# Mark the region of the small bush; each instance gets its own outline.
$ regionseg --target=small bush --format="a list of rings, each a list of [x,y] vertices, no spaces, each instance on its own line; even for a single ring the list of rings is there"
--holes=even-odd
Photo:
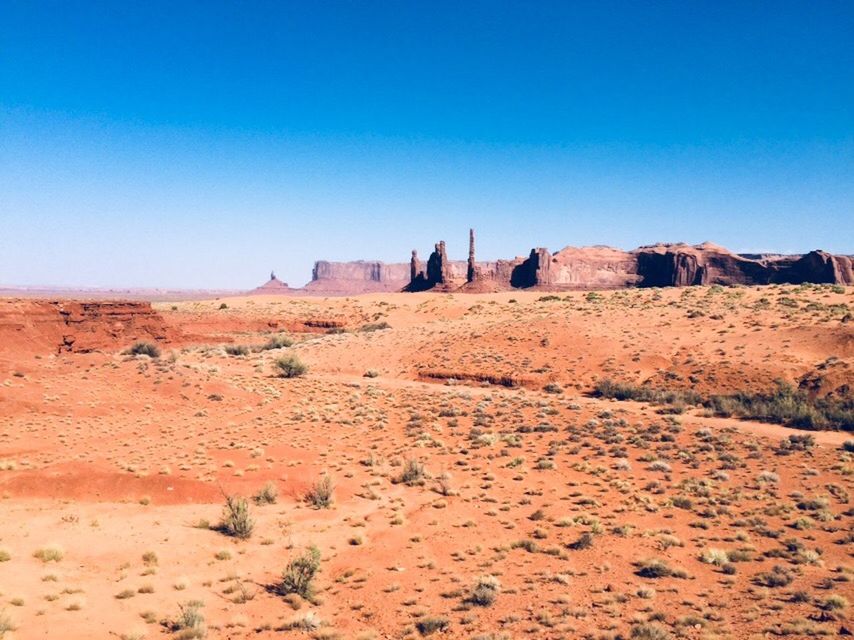
[[[653,623],[644,623],[633,626],[631,630],[631,640],[668,640],[672,637],[667,630],[661,626]]]
[[[34,552],[33,556],[41,561],[46,563],[51,561],[58,562],[64,558],[64,552],[60,546],[52,545],[39,549]]]
[[[251,517],[249,511],[249,502],[244,498],[236,496],[226,496],[226,503],[224,507],[222,520],[219,526],[219,530],[226,535],[242,539],[248,539],[251,535],[254,529],[254,522]]]
[[[671,577],[684,578],[688,576],[684,571],[671,568],[667,563],[662,560],[656,559],[642,561],[638,566],[636,574],[642,577],[649,578],[658,578]]]
[[[204,603],[197,601],[190,601],[179,605],[180,612],[177,618],[169,623],[165,623],[169,630],[176,634],[176,638],[180,640],[195,640],[207,637],[207,629],[204,617],[200,610]]]
[[[422,636],[426,636],[436,632],[445,630],[450,626],[450,622],[447,618],[440,616],[426,616],[419,619],[415,624],[417,629]]]
[[[282,334],[271,337],[264,345],[260,346],[262,351],[269,350],[273,350],[290,347],[294,344],[294,340],[285,334]]]
[[[782,587],[789,585],[794,579],[794,574],[783,566],[775,565],[770,572],[763,572],[756,575],[753,580],[756,585],[772,588]]]
[[[255,495],[253,499],[256,504],[261,505],[275,504],[277,502],[278,494],[276,486],[271,482],[267,482]]]
[[[405,461],[403,470],[395,481],[411,486],[423,485],[425,483],[426,473],[423,463],[415,459],[409,459]]]
[[[275,365],[278,377],[287,378],[293,378],[302,376],[308,371],[308,367],[294,355],[290,355],[279,358],[275,361]]]
[[[494,576],[488,575],[479,577],[466,601],[475,605],[484,607],[491,606],[495,601],[500,590],[500,582]]]
[[[332,505],[334,489],[334,484],[330,476],[324,474],[319,480],[315,482],[305,495],[305,501],[317,508],[328,508]]]
[[[155,344],[147,342],[138,342],[130,347],[129,352],[130,355],[145,355],[154,358],[159,358],[160,354],[160,350]]]
[[[246,345],[236,345],[230,344],[224,346],[225,353],[231,356],[245,356],[249,354],[250,350]]]
[[[361,327],[361,332],[372,332],[392,328],[387,322],[383,321],[382,322],[372,323],[367,324]]]
[[[277,589],[280,594],[286,596],[290,594],[295,594],[307,600],[314,596],[314,579],[320,568],[321,554],[318,548],[312,545],[300,556],[289,562],[282,575],[282,579]]]

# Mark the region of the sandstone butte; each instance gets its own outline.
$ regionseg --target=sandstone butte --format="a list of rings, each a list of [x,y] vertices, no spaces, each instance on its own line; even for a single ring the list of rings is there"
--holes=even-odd
[[[576,247],[567,246],[553,254],[544,248],[533,248],[527,256],[489,262],[475,261],[475,239],[473,229],[469,237],[468,260],[449,260],[444,241],[437,243],[424,264],[413,250],[410,262],[388,264],[378,261],[335,262],[322,260],[315,262],[311,280],[303,289],[291,288],[275,278],[249,293],[256,294],[351,295],[363,293],[436,290],[480,293],[534,288],[545,291],[583,290],[704,285],[732,285],[799,284],[804,283],[854,285],[854,257],[817,250],[795,255],[765,254],[737,254],[712,243],[696,245],[660,243],[627,251],[606,246]]]

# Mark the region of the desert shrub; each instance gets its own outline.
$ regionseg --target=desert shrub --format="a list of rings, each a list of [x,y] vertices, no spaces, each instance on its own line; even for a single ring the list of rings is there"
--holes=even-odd
[[[706,399],[692,391],[656,389],[648,386],[617,383],[607,378],[597,382],[593,391],[593,396],[623,400],[632,400],[657,404],[673,405],[702,404],[717,416],[742,418],[782,424],[807,429],[838,429],[848,431],[854,430],[854,397],[848,396],[840,398],[827,397],[813,398],[783,382],[779,382],[775,390],[767,393],[740,392],[728,395],[713,395]]]
[[[364,377],[369,378],[375,378],[379,376],[380,375],[378,371],[374,369],[368,369],[363,375]]]
[[[726,550],[710,548],[704,551],[701,555],[701,561],[708,564],[712,564],[716,566],[721,567],[729,563],[730,559]]]
[[[279,358],[275,362],[278,377],[287,378],[292,378],[302,376],[307,372],[308,368],[296,355],[290,355]]]
[[[296,594],[305,599],[310,599],[314,593],[314,580],[320,568],[321,554],[317,547],[311,546],[301,555],[290,561],[283,572],[281,581],[278,586],[277,590],[282,595]]]
[[[417,629],[421,635],[426,636],[439,631],[444,631],[451,625],[447,618],[440,616],[426,616],[419,619],[415,624]]]
[[[850,453],[854,453],[854,440],[848,440],[843,443],[842,448],[845,451]]]
[[[277,502],[278,494],[276,486],[273,482],[267,482],[253,497],[253,499],[256,504],[261,505],[275,504]]]
[[[304,496],[306,502],[317,508],[329,508],[333,502],[334,484],[330,476],[325,474],[311,486]]]
[[[594,536],[589,532],[583,532],[578,539],[574,542],[568,544],[568,547],[573,550],[582,550],[587,549],[593,546]]]
[[[294,344],[294,340],[285,334],[280,334],[270,338],[267,342],[260,347],[260,350],[273,350],[290,347]]]
[[[794,576],[791,571],[779,565],[775,565],[770,572],[762,572],[756,575],[753,580],[756,585],[772,588],[787,586],[794,580]]]
[[[219,309],[222,310],[228,309],[228,307],[227,303],[224,302],[219,305]]]
[[[250,514],[248,501],[244,498],[237,496],[226,496],[226,502],[224,506],[222,520],[219,526],[219,530],[226,535],[242,539],[248,539],[251,535],[254,529],[254,522]]]
[[[638,563],[636,573],[639,577],[652,578],[656,578],[671,577],[684,578],[688,576],[684,571],[671,568],[665,561],[658,559],[650,559]]]
[[[411,486],[423,485],[426,478],[426,472],[423,463],[415,459],[407,459],[404,463],[403,469],[401,473],[395,481]]]
[[[387,321],[380,321],[382,322],[370,323],[363,326],[359,329],[363,332],[372,332],[391,328]]]
[[[51,545],[34,551],[33,556],[41,561],[46,563],[51,561],[58,562],[64,558],[64,551],[59,546]]]
[[[193,640],[205,638],[207,635],[207,629],[204,617],[200,610],[204,604],[194,600],[179,605],[179,614],[177,618],[166,624],[170,631],[176,634],[176,638],[180,640]]]
[[[636,385],[617,383],[609,379],[604,379],[597,382],[594,388],[593,395],[598,397],[611,398],[619,400],[630,400],[660,404],[700,404],[702,399],[697,393],[690,391],[658,389],[642,385]]]
[[[543,391],[547,393],[555,394],[559,394],[563,393],[563,388],[558,384],[553,382],[547,384],[543,387]]]
[[[642,623],[632,627],[630,636],[632,640],[668,640],[671,638],[671,634],[662,626],[652,623]]]
[[[224,350],[228,355],[233,356],[244,356],[248,355],[250,351],[248,346],[244,345],[238,345],[228,344],[230,345],[225,345]]]
[[[3,612],[0,611],[0,639],[6,637],[6,634],[15,631],[17,627],[15,626],[10,617]]]
[[[489,575],[485,575],[478,578],[469,595],[466,599],[467,602],[475,605],[484,607],[491,606],[495,601],[500,590],[500,582],[493,576]]]
[[[145,355],[154,358],[159,358],[160,354],[160,350],[155,344],[147,342],[137,342],[131,346],[128,352],[131,355]]]
[[[783,424],[806,429],[824,429],[831,428],[849,431],[854,430],[854,398],[850,397],[838,399],[829,397],[821,398],[812,398],[804,392],[796,389],[787,384],[780,382],[774,391],[767,393],[750,393],[742,392],[731,395],[710,397],[705,404],[717,415],[727,417],[733,416]]]

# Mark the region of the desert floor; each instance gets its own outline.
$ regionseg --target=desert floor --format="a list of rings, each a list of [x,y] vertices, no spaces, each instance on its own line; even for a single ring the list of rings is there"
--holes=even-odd
[[[155,304],[165,330],[159,359],[125,354],[139,336],[112,326],[98,349],[63,353],[25,319],[0,335],[0,638],[363,638],[743,638],[831,636],[854,630],[849,620],[854,578],[851,492],[854,456],[846,447],[850,432],[812,431],[813,442],[790,447],[789,436],[808,433],[776,424],[713,417],[693,405],[671,412],[655,405],[594,398],[589,393],[601,378],[709,393],[767,390],[779,379],[810,385],[811,392],[844,394],[854,388],[854,289],[775,286],[760,288],[699,288],[556,294],[521,292],[481,295],[395,294],[333,299],[261,297]],[[284,568],[313,544],[322,554],[312,597],[284,596],[279,586]],[[244,541],[219,531],[225,495],[247,496],[255,531]],[[335,484],[331,508],[314,508],[304,496],[324,476]],[[277,378],[274,360],[293,353],[310,367],[304,377]],[[202,619],[180,630],[180,612],[195,600]],[[253,350],[280,333],[295,340],[287,349]],[[251,498],[270,482],[277,491],[275,504],[259,504]],[[245,355],[228,355],[225,345],[251,347]],[[7,300],[5,308],[27,313],[27,304]]]

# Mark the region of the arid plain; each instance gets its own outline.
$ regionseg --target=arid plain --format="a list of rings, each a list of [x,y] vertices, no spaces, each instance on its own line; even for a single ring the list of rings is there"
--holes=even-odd
[[[854,387],[854,289],[835,286],[647,288],[593,293],[379,294],[348,298],[252,297],[156,304],[138,321],[131,306],[117,319],[93,310],[72,332],[47,302],[0,299],[0,638],[422,638],[744,638],[829,636],[854,632],[850,619],[854,572],[851,498],[854,444],[845,426]],[[795,389],[787,401],[835,407],[832,428],[804,430],[723,413],[712,397],[773,393],[781,379]],[[604,381],[658,391],[644,402],[603,397]],[[283,378],[277,360],[307,365],[304,374]],[[153,344],[160,356],[129,353],[134,344]]]

